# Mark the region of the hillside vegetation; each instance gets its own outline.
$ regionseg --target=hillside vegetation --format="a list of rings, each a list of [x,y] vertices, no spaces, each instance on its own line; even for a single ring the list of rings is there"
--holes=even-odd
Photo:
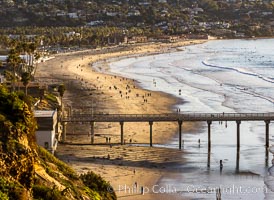
[[[27,102],[28,97],[21,93],[10,93],[4,86],[0,85],[0,173],[0,200],[13,199],[17,200],[32,199],[61,200],[70,199],[97,199],[112,200],[116,199],[115,193],[109,193],[111,186],[99,176],[91,172],[79,176],[70,168],[66,164],[59,160],[44,149],[37,146],[35,139],[35,132],[37,125],[33,114]]]
[[[208,34],[216,36],[233,38],[243,34],[248,37],[255,36],[273,36],[274,6],[273,1],[257,0],[247,0],[243,1],[225,0],[94,0],[90,1],[82,0],[60,0],[56,1],[48,0],[4,0],[0,2],[0,27],[6,27],[2,30],[9,31],[12,26],[16,32],[19,27],[82,27],[115,27],[121,30],[123,34],[129,35],[147,35],[145,36],[164,34],[170,35],[189,34],[197,33],[202,34]],[[80,29],[77,33],[71,35],[81,43],[84,39],[84,43],[100,43],[102,38],[98,35],[91,37],[86,37],[86,31]],[[55,38],[54,34],[49,36],[48,32],[46,29],[44,39],[50,37]],[[112,33],[116,36],[120,33]],[[71,42],[69,37],[67,43]],[[58,44],[59,40],[54,40]],[[58,33],[58,29],[54,33]],[[66,38],[65,34],[62,38]]]

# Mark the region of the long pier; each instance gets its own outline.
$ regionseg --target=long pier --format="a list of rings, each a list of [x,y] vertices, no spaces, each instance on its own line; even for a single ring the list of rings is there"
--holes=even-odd
[[[73,114],[70,116],[64,117],[61,119],[63,126],[63,141],[67,140],[66,139],[66,123],[76,123],[80,122],[85,123],[90,123],[91,127],[91,143],[94,143],[94,122],[119,122],[121,129],[121,144],[125,143],[124,142],[124,134],[123,127],[125,122],[148,122],[149,126],[150,138],[150,146],[154,145],[153,144],[152,135],[153,122],[177,122],[179,129],[179,149],[183,148],[182,147],[182,128],[183,122],[196,122],[203,121],[207,122],[208,128],[208,149],[212,148],[211,147],[211,125],[213,121],[235,121],[237,126],[236,130],[237,136],[237,152],[240,148],[240,127],[241,121],[265,121],[265,145],[268,149],[269,145],[269,125],[274,119],[274,112],[270,113],[177,113],[155,114],[95,114],[93,113]]]

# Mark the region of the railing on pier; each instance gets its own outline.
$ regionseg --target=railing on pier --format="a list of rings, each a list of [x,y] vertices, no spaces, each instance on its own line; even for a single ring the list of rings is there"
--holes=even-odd
[[[236,120],[245,121],[257,121],[274,120],[274,113],[188,113],[184,114],[176,113],[167,113],[165,114],[74,114],[70,116],[62,118],[62,122],[107,122],[145,122],[152,121],[156,122],[173,121],[238,121]]]

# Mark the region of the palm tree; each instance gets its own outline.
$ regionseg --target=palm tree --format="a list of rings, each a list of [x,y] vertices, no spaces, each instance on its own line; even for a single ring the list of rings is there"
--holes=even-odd
[[[33,64],[34,58],[33,60],[33,55],[36,50],[37,46],[35,43],[30,43],[28,46],[28,51],[31,62],[30,61],[29,65],[33,66]]]
[[[37,51],[34,55],[35,65],[34,67],[33,65],[34,69],[34,70],[31,72],[34,78],[35,74],[35,73],[37,69],[38,65],[38,60],[39,60],[41,56]]]
[[[63,110],[63,96],[66,89],[65,90],[65,86],[66,85],[63,84],[59,85],[58,90],[58,91],[61,98],[61,110]]]
[[[21,80],[23,84],[25,87],[25,95],[27,95],[27,88],[29,83],[31,79],[31,76],[29,72],[24,72],[21,77]]]
[[[15,89],[15,83],[17,75],[18,69],[21,63],[22,63],[22,59],[20,58],[19,54],[15,49],[11,49],[8,55],[7,62],[8,66],[10,67],[13,73],[13,77],[12,80],[13,92]]]

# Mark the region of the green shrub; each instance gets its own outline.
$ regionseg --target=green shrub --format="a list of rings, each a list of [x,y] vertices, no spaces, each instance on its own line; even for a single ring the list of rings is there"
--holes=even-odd
[[[33,189],[33,198],[37,200],[63,200],[67,199],[61,194],[61,192],[54,187],[52,188],[50,188],[46,186],[38,185],[34,185],[32,189]]]
[[[0,191],[0,199],[3,200],[9,200],[9,197],[7,196],[8,195]]]
[[[1,200],[5,199],[18,200],[27,200],[28,198],[27,192],[26,191],[19,183],[11,182],[8,181],[3,178],[0,178],[0,198]]]
[[[85,185],[90,188],[90,189],[99,193],[102,198],[102,199],[111,200],[116,200],[117,198],[113,188],[112,187],[109,183],[102,179],[102,177],[98,175],[91,171],[87,173],[80,175],[80,177]],[[113,192],[110,192],[111,191]]]
[[[47,94],[44,96],[46,100],[47,99],[49,101],[53,102],[54,103],[58,103],[58,102],[55,95],[51,94]]]

